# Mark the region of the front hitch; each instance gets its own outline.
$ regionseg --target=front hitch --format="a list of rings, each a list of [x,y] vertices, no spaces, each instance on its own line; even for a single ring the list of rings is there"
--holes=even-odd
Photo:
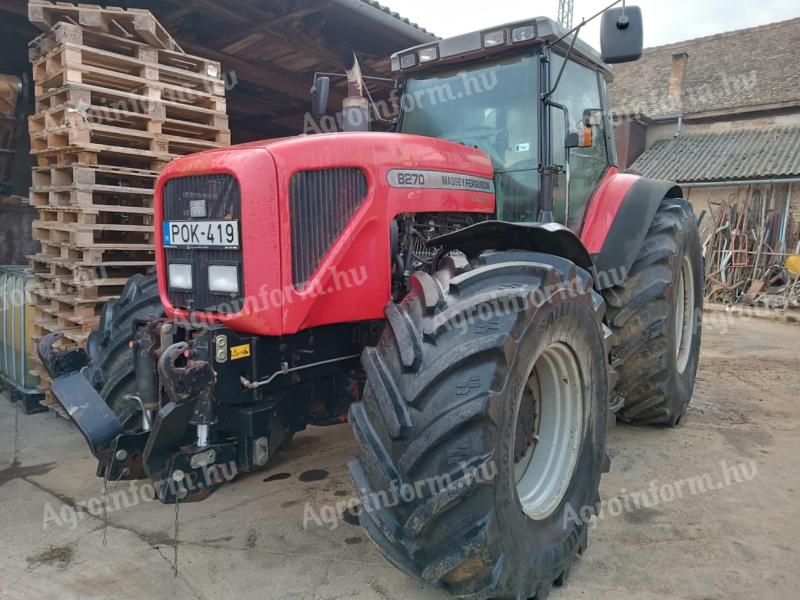
[[[52,380],[51,389],[52,394],[81,432],[99,463],[98,474],[115,480],[124,479],[139,479],[145,476],[142,461],[143,439],[140,434],[126,434],[117,416],[84,375],[82,371],[90,363],[85,349],[79,348],[64,351],[53,346],[62,337],[62,333],[52,333],[42,338],[37,347],[38,355]]]
[[[206,431],[213,418],[212,387],[217,377],[209,362],[195,359],[188,345],[184,341],[172,345],[164,351],[158,361],[159,380],[169,400],[157,414],[144,450],[144,466],[150,478],[157,482],[158,496],[165,503],[202,500],[218,487],[230,479],[236,464],[236,449],[234,444],[228,442],[212,444],[208,443],[207,436],[199,436],[196,444],[186,444],[191,425],[198,425],[198,431]],[[231,465],[231,471],[222,475],[221,470],[225,464]]]
[[[82,433],[98,463],[97,475],[113,481],[150,478],[155,485],[159,499],[166,503],[202,500],[221,485],[231,480],[237,473],[237,447],[235,442],[210,439],[209,431],[216,422],[216,401],[211,392],[217,376],[208,361],[196,359],[188,344],[182,341],[167,347],[160,355],[157,362],[158,385],[163,389],[167,402],[157,412],[148,430],[135,433],[126,433],[120,419],[84,375],[83,370],[90,362],[84,349],[60,350],[54,346],[63,335],[54,332],[42,339],[37,348],[39,356],[52,379],[51,390],[53,395]],[[143,408],[158,404],[158,398],[138,389]],[[197,431],[196,439],[192,427]]]

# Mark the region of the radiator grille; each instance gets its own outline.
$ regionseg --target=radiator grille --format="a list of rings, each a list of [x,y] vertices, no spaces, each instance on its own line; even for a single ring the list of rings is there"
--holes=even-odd
[[[341,168],[297,172],[290,181],[290,213],[292,244],[292,274],[295,288],[302,289],[311,277],[322,259],[342,232],[366,196],[367,192],[367,183],[365,175],[361,170],[353,168]]]
[[[241,245],[239,249],[205,248],[200,249],[164,248],[166,263],[187,263],[193,265],[193,291],[183,291],[168,289],[168,296],[173,307],[190,310],[225,313],[235,313],[240,311],[243,305],[242,250]],[[226,173],[174,178],[168,181],[163,188],[163,218],[165,222],[173,220],[184,221],[227,220],[241,221],[241,202],[239,185],[235,178]],[[235,295],[215,293],[208,290],[208,268],[210,264],[239,265],[239,285],[240,293]],[[190,201],[205,200],[206,217],[192,218],[190,212]],[[242,244],[241,227],[240,223],[239,239]]]

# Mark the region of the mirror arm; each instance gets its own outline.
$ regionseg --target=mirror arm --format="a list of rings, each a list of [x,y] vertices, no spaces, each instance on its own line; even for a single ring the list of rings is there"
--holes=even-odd
[[[566,67],[566,66],[578,37],[582,24],[575,28],[575,33],[567,52],[564,58],[556,80],[552,88],[544,94],[543,99],[548,102],[550,96],[556,91]]]
[[[548,47],[552,47],[560,42],[572,33],[578,30],[591,21],[600,16],[605,12],[610,9],[621,3],[624,5],[626,0],[615,0],[613,3],[607,6],[597,13],[587,19],[582,19],[581,23],[576,26],[548,45]]]

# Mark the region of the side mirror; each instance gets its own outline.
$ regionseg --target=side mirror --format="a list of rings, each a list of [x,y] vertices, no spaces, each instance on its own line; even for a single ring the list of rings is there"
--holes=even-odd
[[[569,150],[570,149],[579,147],[580,139],[580,133],[572,131],[566,134],[565,143],[565,148]]]
[[[327,110],[329,102],[330,90],[330,77],[325,76],[315,77],[311,92],[312,107],[311,111],[313,116],[317,118],[327,114]]]
[[[629,62],[637,60],[641,57],[643,48],[643,23],[641,9],[637,6],[611,8],[603,13],[601,24],[601,51],[602,59],[609,64]]]

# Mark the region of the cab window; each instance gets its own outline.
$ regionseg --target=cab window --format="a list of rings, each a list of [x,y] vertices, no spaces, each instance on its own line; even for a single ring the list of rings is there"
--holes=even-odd
[[[597,72],[569,59],[557,89],[552,98],[554,102],[565,106],[568,111],[569,131],[579,131],[582,125],[592,129],[592,143],[590,147],[565,149],[565,116],[562,110],[551,107],[551,138],[553,163],[564,168],[565,172],[558,175],[554,191],[554,213],[556,221],[564,224],[574,231],[580,231],[588,202],[609,164],[609,158],[606,140],[606,123],[601,96],[601,75]],[[564,59],[554,53],[551,59],[551,82],[556,80]]]

